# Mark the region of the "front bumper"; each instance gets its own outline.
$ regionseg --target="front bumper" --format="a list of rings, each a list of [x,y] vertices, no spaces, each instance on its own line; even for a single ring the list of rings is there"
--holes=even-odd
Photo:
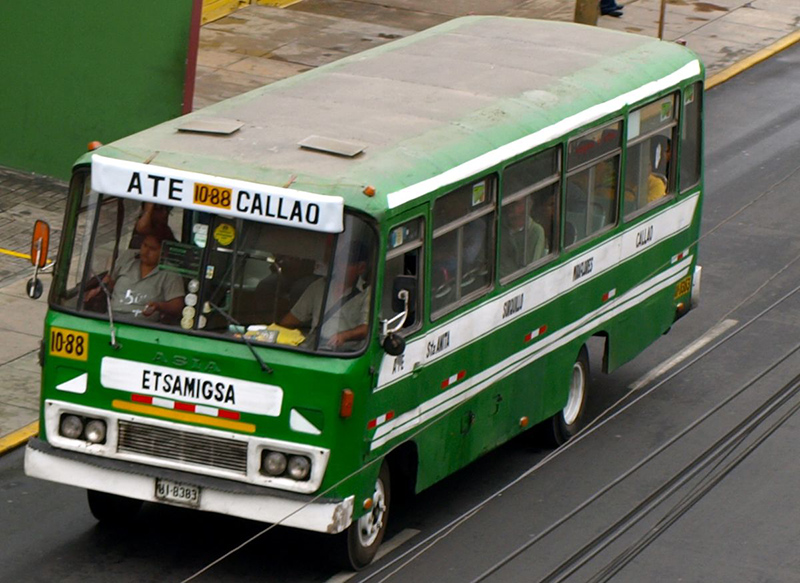
[[[28,476],[151,502],[163,502],[155,497],[156,479],[161,478],[194,485],[202,488],[198,510],[212,512],[314,531],[334,534],[345,530],[352,521],[354,497],[350,496],[342,500],[318,500],[311,496],[301,495],[175,470],[166,469],[57,449],[38,439],[28,442],[25,453],[25,472]]]

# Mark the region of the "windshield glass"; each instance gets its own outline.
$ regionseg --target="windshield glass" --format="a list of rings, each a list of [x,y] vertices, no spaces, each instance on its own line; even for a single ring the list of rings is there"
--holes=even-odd
[[[347,213],[343,232],[336,235],[262,223],[103,195],[90,190],[88,178],[73,183],[74,195],[80,199],[69,216],[54,286],[54,301],[58,306],[107,318],[110,306],[113,321],[148,326],[165,326],[273,345],[316,351],[350,352],[360,350],[367,340],[371,310],[376,241],[374,232],[364,220]]]

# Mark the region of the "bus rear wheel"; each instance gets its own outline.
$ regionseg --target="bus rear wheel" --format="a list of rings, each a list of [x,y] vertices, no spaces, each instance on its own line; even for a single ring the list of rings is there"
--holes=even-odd
[[[564,444],[582,428],[584,419],[590,380],[589,358],[587,349],[584,345],[580,351],[571,372],[567,402],[564,408],[552,418],[552,441],[557,446]]]
[[[93,490],[87,490],[87,495],[89,507],[92,514],[101,524],[114,525],[121,525],[129,523],[135,519],[142,505],[142,501]]]
[[[383,539],[387,527],[391,497],[389,465],[384,460],[375,484],[371,507],[369,511],[352,524],[342,536],[346,545],[345,566],[357,570],[364,568],[372,562]]]

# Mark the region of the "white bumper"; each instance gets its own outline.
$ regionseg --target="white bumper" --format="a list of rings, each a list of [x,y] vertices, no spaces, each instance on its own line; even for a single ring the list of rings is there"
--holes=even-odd
[[[235,516],[270,523],[333,534],[343,531],[352,521],[354,496],[335,502],[314,501],[311,497],[304,501],[275,494],[266,489],[264,494],[258,494],[221,490],[201,484],[199,510]],[[92,464],[90,455],[82,454],[60,455],[59,451],[37,441],[26,446],[25,459],[25,472],[28,476],[151,502],[164,502],[155,498],[155,476]],[[185,481],[194,483],[190,474]]]

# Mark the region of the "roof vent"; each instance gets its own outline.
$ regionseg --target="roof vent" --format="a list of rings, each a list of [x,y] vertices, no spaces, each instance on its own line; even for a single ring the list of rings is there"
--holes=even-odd
[[[220,118],[195,118],[186,121],[177,127],[178,131],[183,132],[207,134],[220,135],[230,135],[242,128],[245,123],[235,120]]]
[[[354,157],[360,153],[365,149],[365,145],[359,144],[338,139],[312,135],[297,144],[302,148],[343,156],[348,157]]]

